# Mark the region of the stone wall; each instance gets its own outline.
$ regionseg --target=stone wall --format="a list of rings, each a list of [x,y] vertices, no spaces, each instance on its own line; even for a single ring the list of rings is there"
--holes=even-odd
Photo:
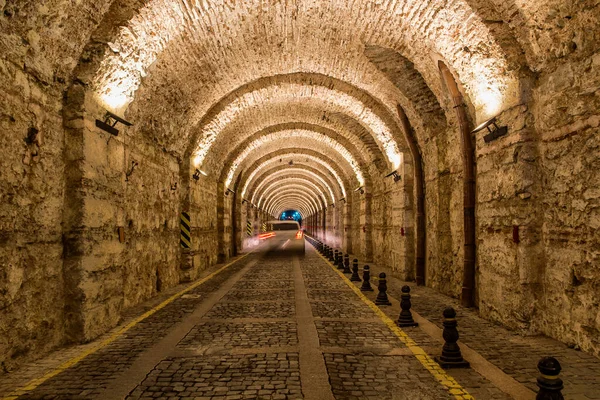
[[[139,139],[130,142],[135,148],[127,148],[125,162],[126,169],[124,209],[125,217],[125,248],[123,256],[125,260],[123,275],[124,289],[124,307],[129,307],[149,298],[168,287],[178,284],[180,279],[179,272],[180,255],[179,236],[180,193],[179,164],[177,159],[151,145],[143,146],[143,140]]]
[[[190,182],[190,208],[189,212],[191,221],[191,238],[192,250],[190,253],[191,263],[184,272],[182,276],[182,280],[187,281],[195,279],[201,271],[216,263],[218,258],[218,247],[219,243],[217,227],[217,184],[213,181],[206,177],[201,176],[199,180]]]
[[[2,154],[0,158],[0,372],[11,369],[23,359],[36,357],[62,342],[64,331],[63,306],[64,300],[62,223],[64,190],[64,141],[62,123],[60,89],[42,80],[24,72],[21,68],[4,58],[0,58],[0,143]]]
[[[539,203],[541,191],[538,152],[532,127],[533,119],[527,106],[521,105],[505,111],[500,117],[500,124],[509,127],[507,136],[485,144],[483,138],[487,131],[478,132],[475,139],[477,158],[477,215],[478,293],[480,312],[485,317],[502,323],[513,328],[530,329],[536,306],[535,301],[539,292],[540,272],[543,256],[540,244],[541,216],[539,212]]]
[[[600,90],[600,56],[590,48],[592,37],[579,37],[582,50],[591,56],[585,58],[576,53],[572,62],[557,63],[544,74],[535,90],[535,104],[536,126],[540,140],[539,150],[542,173],[540,177],[543,186],[542,207],[543,214],[542,239],[545,255],[542,285],[543,291],[539,305],[539,315],[534,325],[543,332],[596,354],[600,354],[600,318],[598,312],[600,300],[600,196],[600,101],[598,94]]]

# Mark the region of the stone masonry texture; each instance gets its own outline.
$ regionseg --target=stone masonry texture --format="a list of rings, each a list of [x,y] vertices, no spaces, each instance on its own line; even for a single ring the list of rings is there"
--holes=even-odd
[[[0,0],[0,374],[8,374],[63,347],[90,343],[127,321],[132,311],[202,277],[261,243],[262,226],[288,209],[301,211],[304,231],[360,261],[387,269],[392,278],[410,282],[423,278],[424,290],[471,305],[468,312],[517,335],[544,335],[594,358],[600,356],[600,213],[600,3],[596,0],[465,0],[383,1],[245,0],[227,4],[186,0]],[[206,315],[215,325],[199,325],[187,339],[204,343],[223,334],[223,346],[281,346],[274,359],[234,354],[222,366],[244,363],[252,370],[271,362],[293,365],[294,331],[288,320],[278,344],[235,336],[221,322],[231,318],[261,319],[265,314],[284,321],[296,312],[293,267],[278,273],[257,264],[254,277],[240,280]],[[362,346],[360,338],[374,336],[382,347],[391,345],[377,327],[352,326],[349,331],[327,323],[327,319],[364,319],[371,311],[363,304],[353,304],[342,280],[322,280],[307,272],[320,267],[302,265],[311,310],[319,334],[340,335],[347,347]],[[373,372],[367,357],[355,361],[332,353],[322,362],[336,374]],[[193,354],[180,363],[171,357],[157,365],[151,377],[175,376],[197,357]],[[254,333],[275,331],[270,322],[237,320],[239,329]],[[190,216],[190,247],[180,245],[182,212]],[[133,347],[129,355],[123,348],[110,368],[117,370],[138,356]],[[495,127],[507,127],[506,134],[490,142],[483,139]],[[406,356],[395,355],[380,366],[383,374]],[[293,386],[294,376],[269,375],[267,379]],[[465,199],[474,198],[474,219],[465,218]],[[474,182],[467,181],[465,162],[473,158]],[[278,390],[246,382],[276,399]],[[497,122],[477,132],[472,129],[494,116]],[[152,392],[150,382],[135,394],[140,398]],[[115,134],[99,127],[104,121],[119,131]],[[472,182],[476,193],[464,193]],[[475,236],[472,248],[464,238]],[[93,357],[111,357],[99,351]]]

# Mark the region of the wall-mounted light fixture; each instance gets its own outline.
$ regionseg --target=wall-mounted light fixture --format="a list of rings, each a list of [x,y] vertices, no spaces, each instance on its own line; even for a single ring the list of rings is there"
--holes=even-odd
[[[364,187],[362,186],[360,186],[353,191],[358,192],[361,194],[364,194]]]
[[[471,133],[476,133],[482,130],[487,128],[489,133],[483,137],[485,143],[488,143],[503,136],[507,134],[508,128],[505,126],[498,127],[496,123],[496,117],[493,117],[476,127]]]
[[[331,203],[333,204],[330,204],[330,207],[335,208],[335,203]]]
[[[246,199],[242,199],[242,203],[240,204],[244,204],[248,202],[248,200]]]
[[[132,123],[131,123],[116,115],[108,111],[107,112],[103,121],[96,119],[96,127],[97,127],[117,137],[119,130],[115,128],[116,124],[120,123],[126,126],[132,126]]]
[[[394,178],[394,182],[397,182],[401,180],[401,176],[396,169],[385,176],[386,178],[388,177],[392,177]]]
[[[196,169],[192,177],[193,177],[194,180],[198,181],[200,177],[200,175],[207,176],[207,173],[199,169]]]
[[[229,188],[227,188],[225,192],[225,195],[228,196],[230,192],[231,193],[235,194],[235,191],[234,191]]]
[[[346,201],[345,196],[343,199],[342,197],[339,201],[343,202],[345,205]]]

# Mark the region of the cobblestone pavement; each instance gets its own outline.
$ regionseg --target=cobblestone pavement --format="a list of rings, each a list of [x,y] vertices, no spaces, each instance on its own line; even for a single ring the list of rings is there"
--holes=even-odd
[[[129,395],[126,399],[153,399],[157,398],[180,399],[190,398],[199,399],[242,399],[255,398],[278,399],[302,399],[300,380],[298,353],[260,353],[244,355],[224,355],[216,357],[189,357],[171,358],[161,362],[151,371],[146,379]]]
[[[22,395],[18,399],[167,399],[172,400],[195,399],[451,399],[456,390],[413,354],[414,348],[392,330],[385,320],[357,295],[349,284],[307,244],[307,255],[301,260],[292,255],[264,253],[252,254],[222,271],[140,322],[113,341]],[[449,304],[455,305],[459,313],[461,340],[507,375],[531,389],[534,398],[537,359],[546,354],[557,356],[563,364],[566,399],[600,399],[600,361],[546,338],[524,338],[480,319],[474,312],[462,309],[445,297],[425,288],[414,288],[414,310],[437,326],[441,326],[441,311]],[[508,399],[513,398],[475,369],[450,370],[447,374],[476,399]],[[402,329],[426,354],[439,355],[441,348],[440,339],[420,327]],[[0,393],[6,395],[29,381],[18,373],[0,377]],[[395,319],[401,282],[391,278],[389,284],[393,306],[380,308]],[[155,303],[131,311],[125,322],[150,309]],[[37,364],[40,374],[52,361],[40,360]],[[372,301],[377,291],[367,294]]]

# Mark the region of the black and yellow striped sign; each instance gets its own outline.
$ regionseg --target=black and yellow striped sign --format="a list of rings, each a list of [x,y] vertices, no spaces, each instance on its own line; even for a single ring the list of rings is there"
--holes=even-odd
[[[190,217],[187,212],[182,212],[180,219],[180,228],[181,232],[180,237],[180,243],[183,248],[191,248],[191,242]]]
[[[266,232],[267,230],[267,225],[266,223],[262,223],[261,230],[261,232]]]
[[[252,223],[249,221],[247,221],[246,232],[248,236],[252,236]]]

